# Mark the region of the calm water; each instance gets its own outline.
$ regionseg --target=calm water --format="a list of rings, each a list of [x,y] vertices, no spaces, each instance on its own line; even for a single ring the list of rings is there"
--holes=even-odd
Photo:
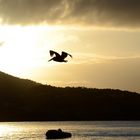
[[[60,128],[64,130],[72,133],[73,137],[66,140],[140,140],[140,121],[92,121],[90,122],[1,122],[0,125],[0,140],[45,140],[45,132],[50,129],[56,129]]]

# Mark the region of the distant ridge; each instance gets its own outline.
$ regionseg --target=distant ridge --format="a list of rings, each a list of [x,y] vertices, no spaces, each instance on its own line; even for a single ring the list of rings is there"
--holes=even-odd
[[[55,87],[47,85],[43,85],[30,80],[18,78],[2,72],[0,72],[0,121],[48,121],[57,120],[57,121],[61,120],[65,121],[72,120],[140,120],[140,113],[139,109],[140,103],[140,94],[133,92],[110,89],[96,89],[81,87],[73,88],[75,87],[67,87],[63,88],[59,87]]]
[[[17,92],[21,91],[22,93],[22,91],[30,88],[34,86],[38,85],[40,84],[33,81],[27,79],[23,79],[7,74],[3,72],[0,72],[0,91],[8,93],[9,92],[11,93],[12,91]]]
[[[5,83],[9,83],[20,84],[24,84],[30,86],[28,85],[33,85],[40,84],[36,82],[28,79],[22,79],[18,77],[13,76],[9,74],[2,72],[0,72],[0,84]]]

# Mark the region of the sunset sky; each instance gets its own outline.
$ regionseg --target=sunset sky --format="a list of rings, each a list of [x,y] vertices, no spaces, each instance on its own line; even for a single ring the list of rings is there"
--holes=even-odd
[[[109,88],[133,91],[140,93],[140,0],[0,0],[0,71],[19,77],[29,79],[46,84],[57,86],[82,86],[96,88]],[[68,57],[68,63],[47,62],[50,59],[49,50],[53,50],[58,52],[65,51],[71,54],[73,58]]]

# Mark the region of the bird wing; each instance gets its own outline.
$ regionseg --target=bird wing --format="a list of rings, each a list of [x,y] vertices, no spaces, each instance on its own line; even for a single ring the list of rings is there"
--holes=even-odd
[[[73,56],[65,52],[62,52],[61,56],[64,60],[68,55],[71,57]]]
[[[53,57],[51,56],[56,55],[56,57],[60,57],[60,56],[57,52],[50,50],[50,56]]]

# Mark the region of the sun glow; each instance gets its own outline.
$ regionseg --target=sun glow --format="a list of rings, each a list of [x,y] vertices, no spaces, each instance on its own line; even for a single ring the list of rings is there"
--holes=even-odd
[[[36,27],[32,26],[28,27],[14,26],[1,26],[0,29],[0,41],[4,41],[3,45],[1,46],[0,47],[0,67],[1,71],[3,71],[7,72],[11,74],[14,74],[18,76],[21,76],[27,72],[29,73],[30,70],[41,65],[46,65],[47,60],[47,56],[48,52],[51,48],[55,46],[55,44],[52,44],[48,39],[47,40],[48,36],[47,34],[44,34],[44,28],[45,30],[46,31],[51,29],[48,27]]]

